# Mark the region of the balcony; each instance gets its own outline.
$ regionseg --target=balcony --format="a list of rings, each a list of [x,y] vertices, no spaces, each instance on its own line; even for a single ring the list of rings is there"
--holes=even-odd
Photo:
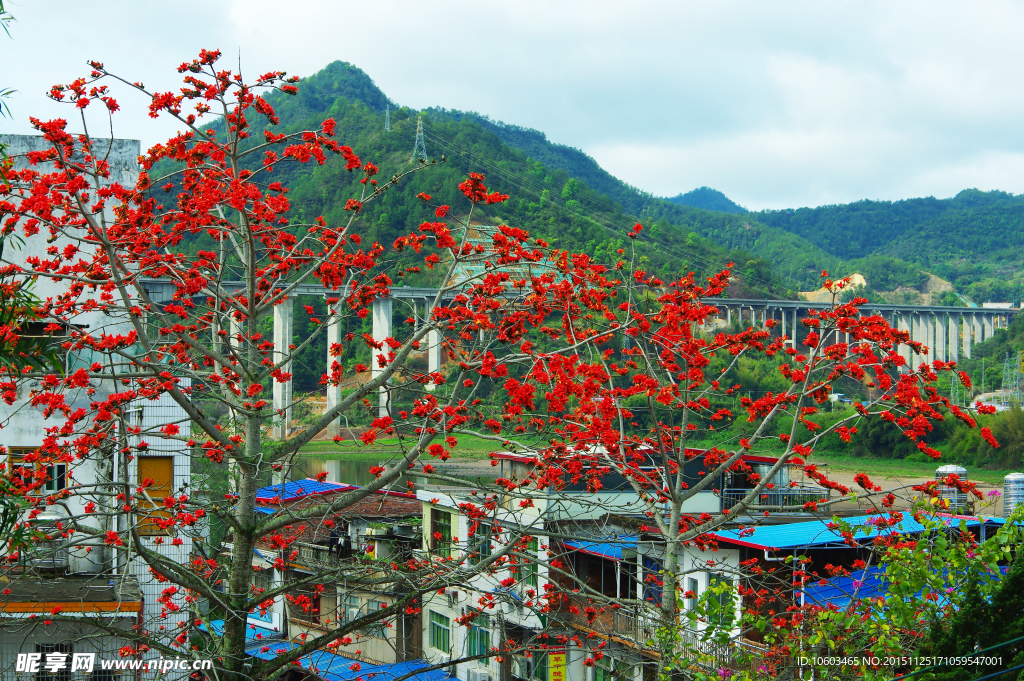
[[[768,490],[763,490],[759,499],[754,502],[757,507],[775,507],[786,506],[793,507],[797,506],[802,508],[807,502],[817,502],[823,499],[828,500],[830,496],[830,490],[812,485],[798,485],[800,486]],[[727,488],[721,491],[722,511],[727,511],[741,502],[751,490],[747,489]]]
[[[646,651],[653,651],[657,648],[656,639],[661,614],[653,607],[624,607],[616,608],[606,605],[602,606],[585,597],[570,593],[553,615],[554,623],[595,633],[616,642]],[[765,651],[762,646],[741,637],[733,638],[726,644],[711,640],[705,640],[702,634],[680,623],[677,634],[692,663],[707,670],[730,669],[755,669],[760,665]]]
[[[651,648],[648,643],[653,641],[658,626],[657,613],[650,609],[634,607],[613,607],[605,601],[597,602],[577,594],[567,594],[551,618],[562,625],[594,632],[600,635],[611,637],[639,648]]]
[[[301,566],[335,569],[347,564],[351,565],[351,551],[341,546],[329,547],[311,543],[297,542],[293,546],[298,552],[295,562]]]

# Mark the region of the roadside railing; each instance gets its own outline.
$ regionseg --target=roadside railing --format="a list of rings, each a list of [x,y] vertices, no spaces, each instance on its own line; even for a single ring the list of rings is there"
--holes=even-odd
[[[800,486],[768,490],[763,490],[759,497],[753,501],[752,506],[769,506],[773,507],[788,506],[802,506],[809,502],[817,502],[823,499],[828,500],[830,496],[830,490],[821,487],[808,485],[798,485]],[[721,491],[722,507],[723,511],[729,510],[738,504],[750,493],[750,489],[727,488]]]

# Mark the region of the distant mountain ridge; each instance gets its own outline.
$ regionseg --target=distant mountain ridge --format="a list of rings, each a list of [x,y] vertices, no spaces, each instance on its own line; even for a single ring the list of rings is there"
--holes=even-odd
[[[717,190],[705,186],[665,200],[619,180],[581,150],[549,141],[543,132],[490,119],[487,115],[437,108],[415,111],[394,103],[359,67],[339,61],[300,81],[298,96],[272,95],[284,128],[319,125],[318,120],[332,115],[338,122],[339,138],[367,158],[401,165],[410,161],[417,116],[423,117],[429,155],[448,158],[445,165],[422,175],[434,178],[413,183],[443,197],[449,192],[438,183],[452,181],[452,173],[485,172],[489,183],[514,197],[500,212],[501,219],[524,227],[556,244],[611,261],[625,231],[637,220],[646,226],[638,242],[650,271],[669,277],[673,271],[693,269],[701,276],[731,260],[742,278],[756,288],[747,294],[793,296],[795,291],[817,289],[823,268],[836,276],[862,271],[870,285],[911,288],[928,279],[926,268],[963,287],[976,286],[973,296],[980,301],[1005,295],[990,285],[992,262],[941,243],[923,254],[918,247],[947,233],[971,239],[973,221],[983,214],[1008,228],[1021,223],[1013,211],[1024,213],[1024,198],[1002,193],[967,191],[950,200],[918,199],[902,202],[867,202],[810,209],[749,212]],[[341,194],[351,182],[327,167],[302,171],[287,179],[297,182],[292,197],[297,212],[340,215]],[[393,193],[362,216],[383,244],[394,230],[423,214],[422,206],[403,193]],[[392,132],[383,132],[384,109],[391,108]],[[998,249],[1005,263],[1013,263],[1014,249]],[[958,276],[943,259],[967,266]],[[993,240],[1006,229],[990,229]],[[937,228],[940,216],[951,223]]]
[[[675,196],[666,200],[676,204],[690,206],[703,209],[731,213],[745,213],[749,211],[731,200],[721,192],[706,186],[702,186],[689,192]]]
[[[801,237],[843,260],[871,258],[895,258],[932,272],[950,281],[961,291],[977,302],[992,300],[1019,302],[1024,294],[1024,195],[1015,195],[1002,191],[985,191],[966,189],[949,199],[919,198],[896,201],[864,201],[811,208],[768,210],[750,214],[753,218]]]

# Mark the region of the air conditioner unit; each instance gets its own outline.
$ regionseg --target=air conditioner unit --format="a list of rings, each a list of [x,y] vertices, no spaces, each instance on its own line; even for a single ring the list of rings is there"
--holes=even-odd
[[[359,608],[350,607],[346,609],[346,618],[348,622],[352,622],[356,620],[360,617]]]
[[[471,669],[468,673],[468,681],[491,681],[491,676],[489,670]]]
[[[457,604],[459,600],[459,594],[457,591],[453,591],[449,590],[447,593],[449,607],[454,608]]]

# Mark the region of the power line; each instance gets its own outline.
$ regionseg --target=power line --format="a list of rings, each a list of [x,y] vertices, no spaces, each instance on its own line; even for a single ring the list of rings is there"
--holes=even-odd
[[[497,159],[489,154],[468,148],[432,128],[428,135],[433,141],[463,154],[489,167],[489,171],[525,192],[542,199],[542,193],[548,189],[514,175],[498,164],[509,162]],[[651,243],[683,260],[692,260],[709,270],[717,270],[720,265],[705,257],[692,252],[681,252],[668,242],[660,241],[649,233],[641,232],[639,237],[644,241]],[[549,200],[558,202],[566,211],[589,220],[596,225],[617,236],[623,236],[621,231],[609,226],[601,220],[606,217],[584,207],[582,202],[576,201],[580,208],[573,207],[560,197],[555,198],[549,193]],[[761,283],[768,288],[773,282],[755,274],[748,281]],[[608,210],[615,210],[613,206],[607,205]],[[595,203],[589,198],[588,203]]]
[[[483,164],[489,159],[492,163],[488,164],[496,174],[525,192],[541,197],[541,192],[546,191],[544,187],[531,183],[511,174],[496,163],[502,163],[492,156],[467,148],[451,139],[447,139],[433,130],[428,134],[436,141],[454,148],[471,158],[475,154]],[[682,259],[691,259],[710,270],[718,269],[720,265],[698,254],[691,252],[680,253],[673,245],[657,239],[648,233],[641,233],[642,240],[652,243]],[[579,209],[569,205],[562,197],[552,198],[549,193],[549,200],[559,202],[566,211],[588,219],[598,226],[617,236],[622,236],[621,232],[603,223],[600,215],[583,207],[582,203],[578,201]],[[756,275],[749,279],[770,286],[772,282]],[[614,207],[609,206],[613,211]]]

